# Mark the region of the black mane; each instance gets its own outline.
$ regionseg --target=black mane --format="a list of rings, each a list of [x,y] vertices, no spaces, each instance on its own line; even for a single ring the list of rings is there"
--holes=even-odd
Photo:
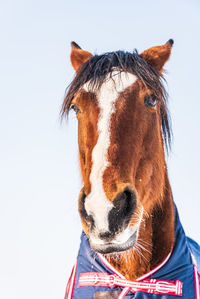
[[[74,96],[78,91],[86,82],[90,81],[90,86],[91,90],[95,90],[99,89],[102,84],[105,80],[108,74],[112,74],[113,68],[117,68],[119,71],[123,71],[131,73],[135,75],[143,81],[144,85],[151,89],[152,91],[161,102],[161,122],[164,144],[165,142],[166,149],[170,148],[171,142],[171,135],[170,117],[168,112],[167,101],[167,94],[163,85],[163,77],[159,75],[159,73],[142,58],[138,54],[136,50],[132,53],[122,51],[110,52],[100,55],[95,55],[86,62],[82,66],[77,73],[74,79],[71,83],[66,92],[66,95],[62,107],[61,112],[61,116],[63,117],[68,114]]]

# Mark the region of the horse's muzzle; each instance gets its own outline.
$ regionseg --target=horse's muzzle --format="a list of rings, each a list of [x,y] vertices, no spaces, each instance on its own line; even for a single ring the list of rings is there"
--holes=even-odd
[[[129,232],[130,235],[126,241],[122,242],[119,241],[119,238],[113,239],[112,241],[108,242],[98,240],[94,239],[91,236],[90,240],[90,244],[93,250],[100,253],[106,254],[110,253],[121,252],[129,249],[132,248],[137,241],[138,233],[138,227],[131,231],[130,229]]]
[[[101,204],[101,198],[99,198],[100,208],[98,209],[94,206],[92,206],[92,201],[90,201],[90,205],[93,209],[90,215],[86,210],[85,205],[87,198],[83,190],[79,199],[79,210],[81,218],[84,222],[88,229],[87,233],[89,237],[91,246],[94,250],[103,253],[107,253],[123,251],[128,249],[133,246],[137,239],[138,232],[139,228],[138,220],[137,216],[134,224],[130,223],[132,218],[137,210],[137,197],[136,192],[132,190],[128,186],[123,189],[123,191],[117,194],[112,202],[110,210],[105,214],[100,212]],[[105,219],[105,225],[103,221],[100,222],[100,227],[98,224],[98,220],[103,218]]]

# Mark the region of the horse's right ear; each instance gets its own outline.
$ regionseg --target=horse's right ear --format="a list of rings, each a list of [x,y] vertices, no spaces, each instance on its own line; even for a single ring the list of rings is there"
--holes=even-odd
[[[72,65],[75,71],[77,72],[78,70],[82,65],[83,64],[93,56],[90,52],[86,51],[81,49],[79,45],[74,42],[71,42],[72,49],[71,51],[71,55],[70,57]]]

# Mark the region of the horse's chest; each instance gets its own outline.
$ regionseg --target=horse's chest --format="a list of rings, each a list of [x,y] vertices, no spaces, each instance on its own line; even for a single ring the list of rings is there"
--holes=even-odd
[[[197,268],[200,263],[200,246],[186,237],[178,218],[177,218],[176,231],[176,240],[173,251],[162,263],[152,270],[136,281],[128,281],[113,268],[113,270],[103,256],[97,254],[91,250],[88,240],[84,234],[82,236],[81,244],[76,266],[75,266],[68,284],[65,299],[123,299],[175,299],[179,298],[184,299],[200,299],[199,275],[197,269],[193,264],[191,258],[191,252],[197,262]]]

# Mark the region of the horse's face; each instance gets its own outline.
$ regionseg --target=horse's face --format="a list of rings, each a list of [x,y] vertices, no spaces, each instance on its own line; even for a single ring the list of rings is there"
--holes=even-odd
[[[155,202],[161,198],[159,193],[163,186],[162,170],[165,165],[161,127],[160,107],[161,103],[151,89],[144,85],[141,79],[131,73],[114,68],[112,72],[108,74],[99,88],[95,90],[90,88],[90,82],[85,83],[78,91],[74,97],[71,106],[76,111],[78,122],[78,136],[80,165],[84,186],[79,195],[79,210],[84,231],[89,235],[91,245],[93,249],[100,252],[107,253],[126,250],[134,245],[137,239],[141,222],[145,211],[149,214]],[[161,70],[170,53],[170,43],[160,47],[160,52],[164,50],[168,53],[156,70]],[[71,58],[73,66],[77,69],[77,61],[74,57],[79,53],[83,56],[84,51],[74,46]],[[151,194],[155,194],[155,188],[157,188],[157,198],[151,198]]]

